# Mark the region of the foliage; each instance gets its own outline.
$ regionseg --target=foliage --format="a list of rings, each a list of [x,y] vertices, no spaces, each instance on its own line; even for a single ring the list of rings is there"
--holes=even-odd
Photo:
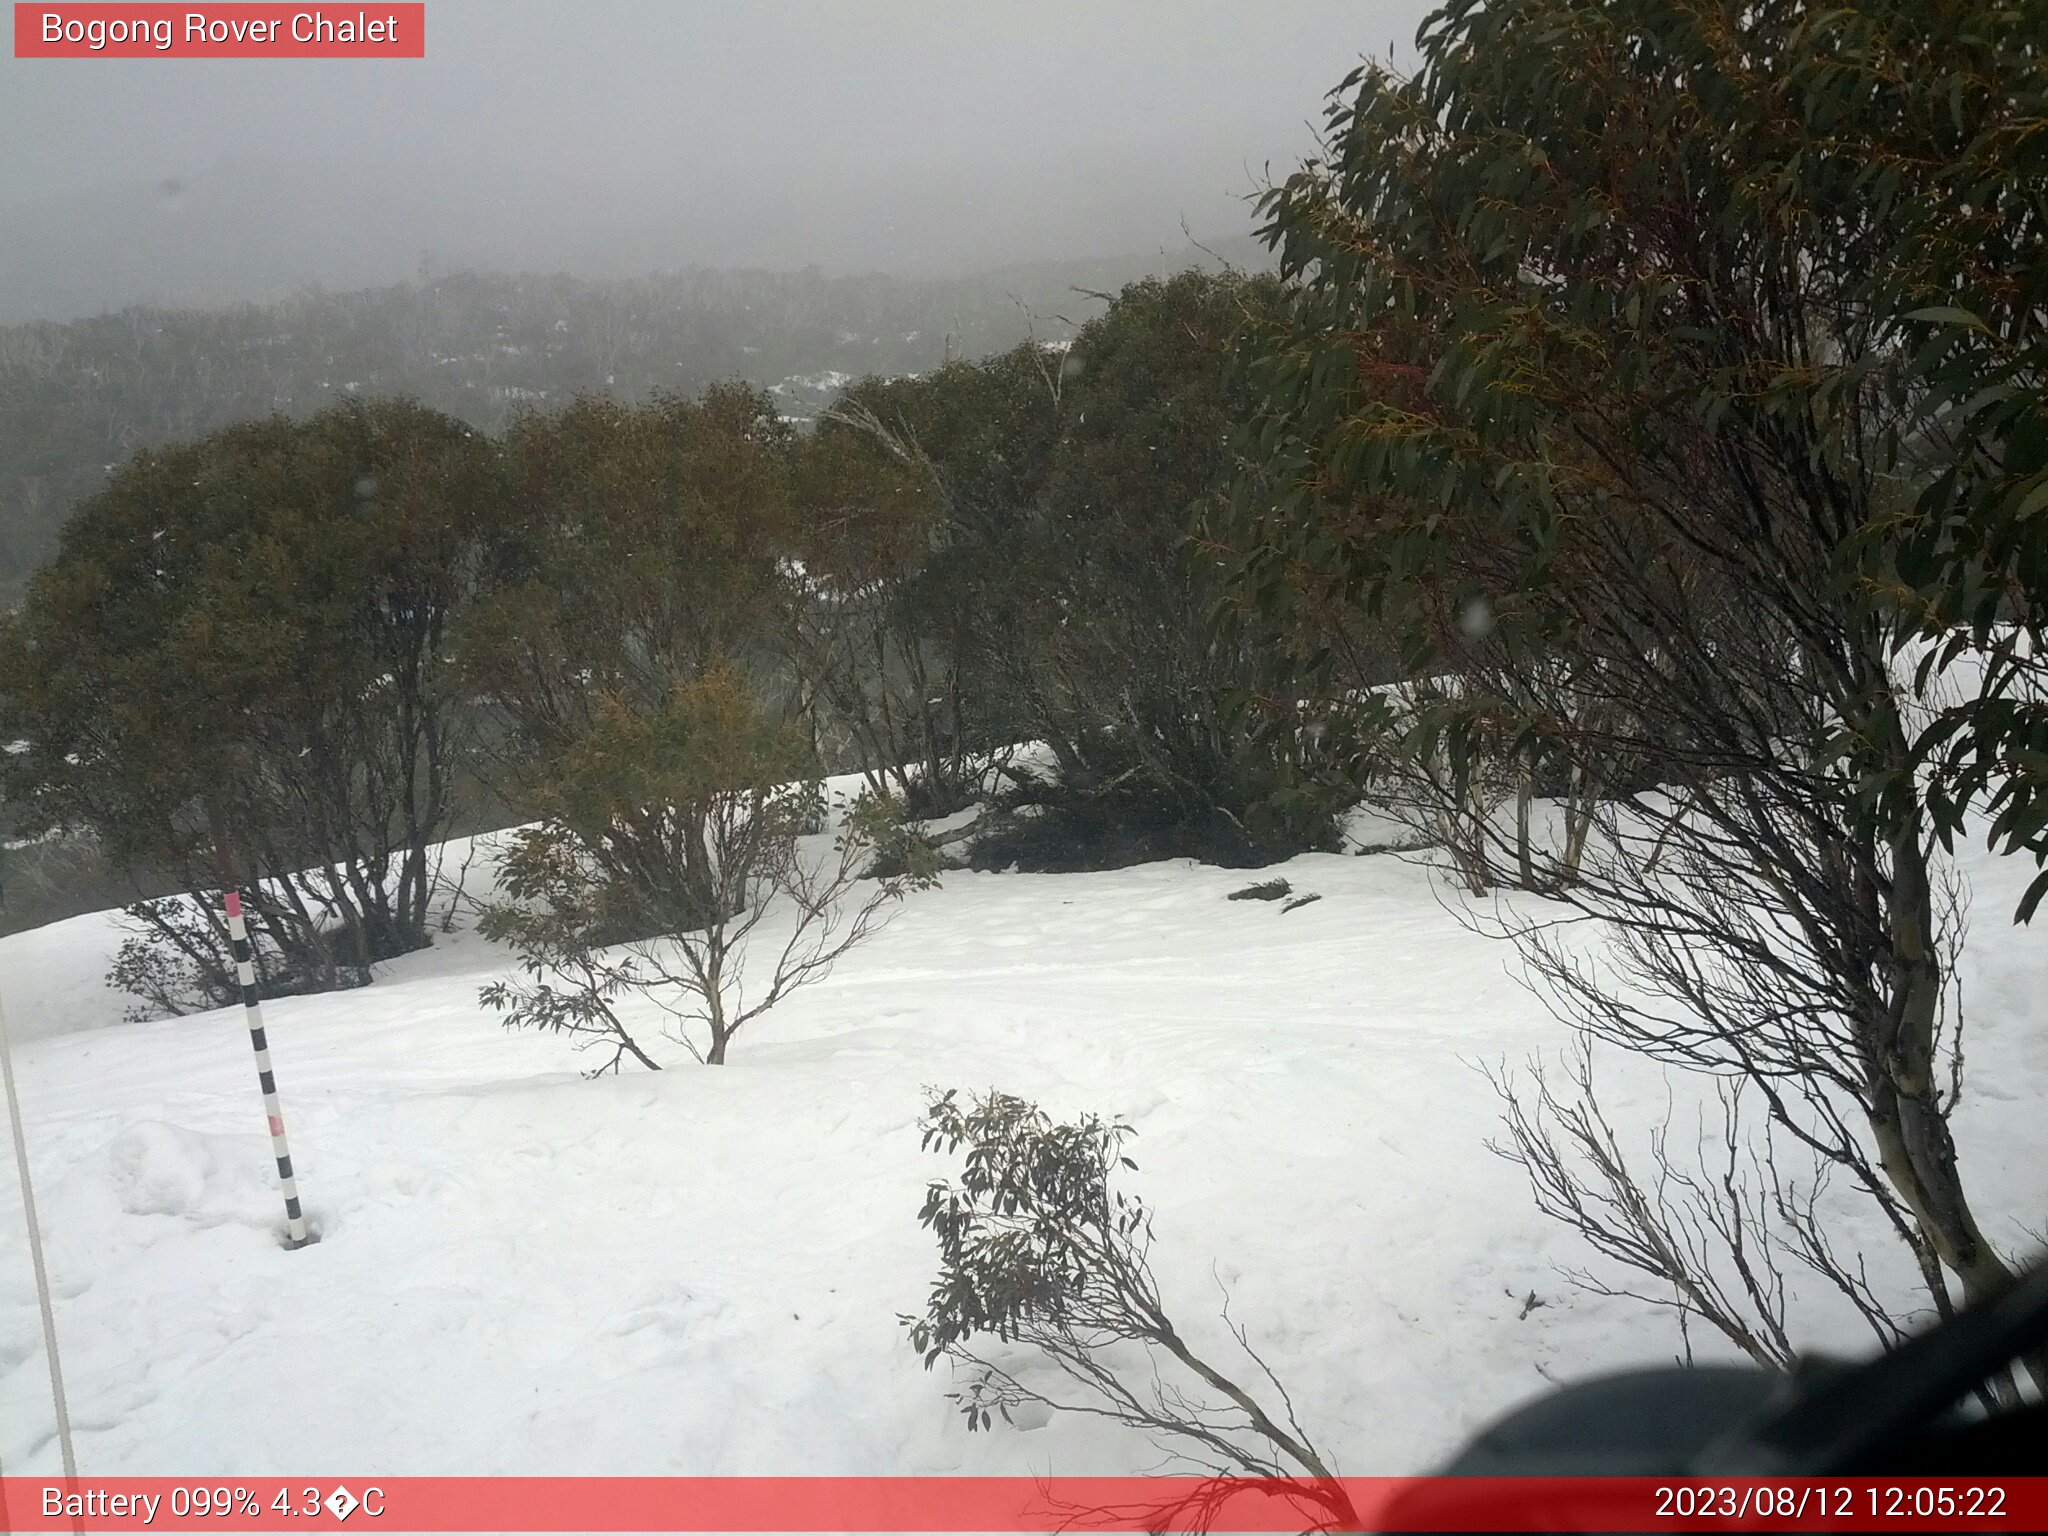
[[[1069,780],[1029,776],[990,797],[987,811],[975,824],[966,857],[970,868],[1057,873],[1114,869],[1160,860],[1185,858],[1224,868],[1255,868],[1294,856],[1304,844],[1335,852],[1335,836],[1326,836],[1321,822],[1277,825],[1254,809],[1248,824],[1215,807],[1190,804],[1186,793],[1157,785],[1131,764],[1101,785],[1084,791]]]
[[[326,409],[341,395],[414,398],[483,432],[500,434],[523,408],[556,409],[589,392],[636,404],[661,391],[695,392],[727,378],[778,389],[786,411],[809,417],[830,400],[834,377],[915,373],[1013,346],[1055,309],[1082,318],[1100,302],[1076,290],[1113,290],[1152,267],[1151,260],[1041,262],[957,278],[832,277],[816,269],[783,272],[689,269],[597,282],[559,274],[423,273],[417,281],[351,292],[303,291],[279,300],[212,309],[140,307],[64,322],[0,326],[0,609],[17,602],[32,571],[53,556],[64,518],[104,485],[107,469],[135,452],[200,438],[235,422],[278,412],[300,420]]]
[[[590,397],[552,414],[528,413],[509,432],[504,452],[511,505],[503,581],[470,617],[460,638],[467,680],[499,720],[499,771],[524,794],[547,806],[565,764],[580,754],[587,770],[603,772],[608,739],[670,709],[678,686],[693,686],[720,669],[740,669],[762,684],[784,582],[781,556],[789,534],[788,433],[765,395],[722,386],[694,399],[666,395],[638,408]]]
[[[1245,403],[1239,348],[1278,293],[1270,282],[1234,274],[1190,273],[1129,286],[1064,350],[1035,346],[917,379],[861,382],[822,423],[815,444],[849,466],[858,462],[846,433],[863,433],[942,510],[904,522],[876,501],[865,527],[891,550],[893,620],[921,649],[863,669],[868,678],[898,673],[915,686],[910,702],[944,706],[944,719],[923,734],[955,745],[951,778],[961,781],[962,743],[1043,742],[1059,764],[1053,791],[1081,843],[1102,831],[1143,858],[1220,849],[1229,862],[1252,862],[1331,842],[1330,804],[1297,794],[1313,738],[1252,737],[1241,727],[1239,701],[1253,680],[1252,657],[1210,623],[1222,569],[1214,548],[1193,538],[1209,500],[1235,468],[1229,425]],[[1009,840],[1028,858],[1036,829],[1016,828]],[[889,543],[885,528],[911,532],[911,543]],[[922,782],[945,777],[936,762]]]
[[[859,380],[822,418],[805,461],[814,469],[804,492],[815,522],[806,548],[827,574],[847,568],[847,555],[818,539],[817,510],[835,514],[846,500],[829,494],[831,478],[862,470],[898,485],[897,514],[840,521],[866,548],[869,570],[879,544],[885,581],[832,582],[838,606],[819,629],[860,660],[850,670],[862,686],[832,690],[846,700],[835,708],[861,747],[860,764],[878,788],[887,787],[871,766],[881,760],[924,765],[914,781],[896,785],[930,815],[954,809],[972,792],[987,765],[1039,730],[1045,714],[1032,658],[1037,645],[1033,599],[1038,556],[1032,532],[1059,429],[1060,358],[1049,349],[1029,343],[978,363],[956,362],[923,376]],[[797,666],[816,673],[799,644]]]
[[[1866,552],[1865,579],[1918,624],[1924,668],[1956,672],[1956,696],[1916,744],[1938,773],[1931,804],[1947,836],[1960,831],[1973,807],[1991,812],[1991,841],[2048,865],[2048,546],[2048,127],[2048,70],[2040,50],[2048,9],[2036,0],[1992,6],[1888,6],[1842,16],[1817,38],[1800,80],[1837,196],[1871,196],[1882,209],[1886,245],[1867,273],[1868,304],[1898,338],[1908,419],[1911,501]],[[2019,913],[2027,921],[2048,891],[2048,869],[2028,889]],[[1900,793],[1898,782],[1877,781],[1879,795]]]
[[[972,801],[992,757],[1006,755],[1010,747],[990,725],[989,694],[976,677],[976,644],[969,618],[984,592],[948,583],[957,566],[942,551],[944,507],[936,468],[916,440],[904,438],[858,398],[839,401],[795,447],[792,473],[802,522],[787,621],[791,663],[809,693],[808,711],[818,740],[839,743],[875,793],[898,793],[928,815],[946,815]]]
[[[763,740],[731,725],[728,700],[715,703],[694,737],[704,756],[688,772],[715,775],[719,784],[699,806],[633,807],[637,816],[697,819],[702,845],[673,845],[667,859],[647,859],[645,839],[586,838],[564,821],[551,820],[515,833],[501,880],[506,899],[489,906],[480,931],[517,948],[526,982],[495,981],[480,996],[512,1028],[534,1028],[578,1037],[578,1046],[607,1045],[613,1053],[592,1075],[617,1069],[625,1056],[659,1070],[618,1009],[620,998],[642,998],[668,1020],[668,1034],[706,1065],[722,1065],[739,1030],[792,992],[827,975],[840,958],[879,928],[896,899],[936,883],[938,865],[928,845],[903,827],[893,804],[867,795],[849,807],[826,852],[802,846],[823,813],[824,793],[818,781],[775,781],[781,759],[771,754],[740,758]],[[764,924],[766,965],[748,960]],[[886,877],[867,873],[886,864]]]
[[[888,831],[869,808],[849,817],[830,854],[817,858],[801,846],[826,812],[815,751],[781,660],[790,593],[789,553],[799,535],[790,432],[765,396],[734,385],[632,408],[592,398],[554,415],[525,417],[509,436],[506,459],[516,501],[508,579],[495,601],[480,608],[465,641],[470,675],[503,720],[504,769],[543,814],[514,837],[512,901],[491,912],[487,930],[520,946],[528,985],[493,987],[485,1000],[508,1011],[508,1022],[601,1036],[650,1064],[612,1006],[627,991],[668,1009],[680,1040],[709,1064],[722,1063],[734,1034],[792,989],[820,976],[878,925],[892,899],[929,874],[916,859],[854,901],[854,885]],[[760,970],[744,964],[751,939],[769,916],[789,919]]]
[[[460,424],[401,401],[339,407],[298,425],[278,418],[233,428],[197,443],[136,456],[68,524],[58,560],[35,580],[24,609],[0,630],[0,687],[9,735],[28,744],[5,764],[10,801],[32,829],[84,828],[129,871],[171,872],[188,891],[244,884],[260,944],[284,959],[302,987],[366,981],[372,962],[423,944],[435,853],[450,818],[466,728],[446,661],[451,621],[482,580],[494,490],[491,449]],[[207,905],[211,976],[230,976],[222,918]],[[148,906],[134,914],[182,948]]]
[[[139,1000],[127,1014],[132,1022],[227,1006],[239,996],[233,972],[222,968],[220,948],[201,917],[182,902],[157,900],[133,904],[125,915],[141,930],[124,936],[106,979],[116,990]],[[273,967],[267,966],[270,992],[278,990]]]
[[[1900,168],[1868,153],[1894,122],[1905,143],[1944,111],[1967,137],[1961,79],[1948,67],[1870,70],[1872,39],[1913,36],[1944,67],[2022,18],[1900,3],[1842,13],[1786,3],[1731,11],[1686,0],[1533,0],[1495,7],[1454,0],[1423,28],[1421,73],[1407,81],[1370,66],[1346,81],[1328,114],[1328,150],[1264,200],[1291,299],[1271,345],[1255,442],[1268,472],[1239,495],[1238,623],[1278,637],[1303,682],[1347,702],[1374,681],[1356,657],[1388,652],[1446,684],[1404,726],[1407,760],[1446,767],[1454,795],[1495,776],[1565,778],[1585,800],[1614,799],[1601,867],[1563,867],[1540,883],[1639,944],[1623,967],[1657,1002],[1555,964],[1543,974],[1637,1049],[1671,1048],[1694,1066],[1841,1085],[1864,1109],[1861,1149],[1777,1100],[1782,1124],[1883,1172],[1879,1196],[1903,1205],[1937,1305],[1947,1305],[1943,1266],[1974,1296],[2010,1278],[1965,1199],[1943,1098],[1953,985],[1931,810],[1919,792],[1916,700],[1892,660],[1920,620],[1873,577],[1901,548],[1892,537],[1923,473],[1922,386],[1893,319],[1872,303],[1902,234]],[[1758,1019],[1778,1030],[1768,1062],[1743,1052]],[[1797,994],[1774,1005],[1771,976]]]
[[[578,1048],[610,1047],[611,1056],[589,1072],[593,1078],[618,1069],[627,1055],[651,1070],[661,1070],[633,1036],[614,1005],[621,996],[636,989],[644,979],[632,955],[611,959],[604,952],[609,946],[637,935],[629,931],[637,905],[580,853],[574,841],[546,827],[515,835],[502,862],[498,885],[505,899],[486,907],[478,930],[485,938],[515,947],[525,982],[501,979],[485,986],[478,996],[484,1005],[504,1015],[506,1027],[572,1035]]]
[[[1138,1166],[1123,1152],[1133,1129],[1092,1115],[1059,1123],[1034,1104],[997,1091],[965,1100],[951,1090],[931,1095],[921,1126],[924,1149],[966,1154],[959,1182],[930,1184],[919,1219],[938,1241],[941,1266],[922,1316],[902,1320],[928,1370],[944,1358],[968,1373],[967,1385],[951,1394],[973,1431],[1025,1404],[1102,1416],[1141,1430],[1211,1472],[1289,1479],[1289,1491],[1315,1513],[1315,1530],[1357,1519],[1325,1461],[1296,1422],[1285,1391],[1234,1325],[1236,1343],[1280,1400],[1275,1413],[1195,1350],[1166,1312],[1150,1268],[1152,1217],[1140,1199],[1112,1186],[1114,1174]],[[1055,1399],[1032,1365],[1049,1364],[1078,1395]]]
[[[1328,817],[1286,797],[1312,753],[1305,725],[1291,710],[1279,711],[1294,728],[1254,736],[1243,729],[1238,705],[1258,679],[1254,653],[1211,622],[1226,567],[1201,533],[1210,503],[1230,475],[1255,473],[1233,453],[1232,426],[1250,407],[1244,354],[1279,300],[1278,286],[1266,279],[1193,272],[1130,287],[1077,337],[1068,359],[1070,378],[1062,398],[1063,430],[1045,495],[1038,668],[1054,706],[1043,739],[1069,743],[1061,768],[1071,788],[1085,795],[1132,776],[1152,794],[1178,802],[1192,821],[1221,818],[1237,827],[1245,847],[1276,846],[1289,852],[1330,842]]]

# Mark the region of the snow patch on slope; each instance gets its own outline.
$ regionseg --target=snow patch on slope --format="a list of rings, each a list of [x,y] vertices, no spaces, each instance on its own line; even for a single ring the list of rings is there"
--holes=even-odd
[[[1347,1472],[1416,1471],[1547,1382],[1672,1357],[1679,1339],[1667,1317],[1565,1286],[1555,1271],[1588,1255],[1531,1209],[1519,1171],[1487,1152],[1498,1109],[1475,1065],[1562,1046],[1562,1033],[1511,975],[1512,952],[1461,927],[1427,870],[1396,858],[1308,855],[1268,872],[1324,899],[1297,910],[1225,899],[1247,876],[1178,862],[1082,876],[952,873],[941,890],[911,897],[881,936],[750,1027],[718,1070],[662,1050],[672,1070],[587,1081],[561,1040],[506,1032],[476,998],[511,956],[464,930],[385,967],[373,988],[265,1005],[299,1175],[320,1244],[288,1254],[240,1011],[128,1025],[101,979],[120,932],[106,913],[0,940],[83,1470],[92,1473],[1114,1473],[1155,1467],[1154,1446],[1079,1415],[971,1437],[903,1339],[897,1315],[919,1309],[933,1270],[932,1241],[914,1222],[927,1180],[952,1170],[915,1135],[926,1085],[1006,1088],[1066,1113],[1092,1109],[1136,1125],[1134,1189],[1157,1210],[1156,1266],[1170,1306],[1202,1348],[1233,1358],[1222,1301],[1287,1383],[1305,1423]],[[2038,935],[2004,926],[2026,870],[1974,855],[1968,1099],[1958,1125],[1973,1191],[2016,1248],[2048,1199],[2048,961]],[[0,1462],[27,1476],[57,1465],[12,1171],[0,1195]],[[1602,1077],[1611,1113],[1636,1132],[1665,1108],[1664,1074],[1620,1061]],[[1853,1329],[1815,1341],[1860,1352]]]

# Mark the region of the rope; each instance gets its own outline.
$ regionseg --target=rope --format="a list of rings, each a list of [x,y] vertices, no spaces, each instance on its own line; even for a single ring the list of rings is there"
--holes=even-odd
[[[0,1005],[0,1075],[3,1075],[15,1157],[17,1165],[51,1383],[63,1472],[68,1487],[76,1482],[77,1473],[71,1427],[63,1384],[51,1294],[36,1208],[4,1007]]]

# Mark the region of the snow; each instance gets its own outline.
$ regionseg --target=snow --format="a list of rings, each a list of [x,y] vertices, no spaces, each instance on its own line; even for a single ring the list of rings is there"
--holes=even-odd
[[[950,874],[824,980],[756,1021],[715,1070],[666,1048],[671,1070],[589,1080],[562,1039],[503,1031],[476,991],[509,969],[509,955],[466,930],[387,967],[371,989],[266,1004],[269,1038],[316,1247],[280,1249],[281,1214],[240,1010],[130,1025],[102,978],[121,930],[103,913],[0,940],[0,950],[82,1471],[114,1474],[1091,1473],[1155,1469],[1155,1447],[1086,1416],[972,1436],[903,1339],[898,1314],[920,1310],[935,1257],[915,1218],[928,1179],[954,1171],[915,1132],[927,1085],[1006,1088],[1064,1112],[1120,1114],[1138,1128],[1128,1185],[1157,1210],[1155,1265],[1170,1306],[1198,1346],[1233,1360],[1221,1301],[1288,1385],[1303,1422],[1348,1473],[1417,1471],[1545,1383],[1672,1357],[1680,1342],[1668,1316],[1571,1289],[1555,1271],[1588,1256],[1532,1209],[1519,1170],[1487,1152],[1498,1106],[1475,1065],[1562,1046],[1562,1032],[1514,979],[1509,947],[1466,930],[1428,868],[1385,854],[1304,857],[1256,875],[1173,862],[1093,875]],[[1958,1124],[1968,1180],[1983,1209],[2039,1220],[2048,1195],[2048,959],[2039,934],[2005,926],[2028,870],[1974,853],[1968,1099]],[[0,1207],[0,1462],[19,1475],[51,1474],[58,1463],[13,1170]],[[1612,1113],[1637,1130],[1664,1100],[1662,1074],[1619,1063],[1602,1071]],[[1294,911],[1224,897],[1273,874],[1324,899]],[[1862,1351],[1864,1339],[1835,1319],[1817,1325],[1822,1343]],[[2026,1233],[2003,1219],[1995,1235],[2017,1249]]]

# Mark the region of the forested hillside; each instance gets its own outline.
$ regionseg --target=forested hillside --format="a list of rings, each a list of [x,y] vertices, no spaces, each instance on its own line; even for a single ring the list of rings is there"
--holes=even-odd
[[[693,393],[714,380],[737,378],[771,389],[787,414],[805,417],[852,377],[913,372],[1002,349],[1033,335],[1057,340],[1102,307],[1100,295],[1147,274],[1211,260],[1192,246],[1180,253],[1019,265],[948,280],[795,272],[687,270],[625,281],[588,281],[560,275],[460,274],[353,293],[303,293],[278,303],[214,310],[130,309],[81,321],[0,327],[0,606],[13,607],[30,572],[49,558],[65,516],[132,452],[275,411],[302,417],[348,394],[407,395],[493,432],[521,408],[599,391],[634,400],[660,388]],[[1234,262],[1254,259],[1247,240],[1216,248]]]

